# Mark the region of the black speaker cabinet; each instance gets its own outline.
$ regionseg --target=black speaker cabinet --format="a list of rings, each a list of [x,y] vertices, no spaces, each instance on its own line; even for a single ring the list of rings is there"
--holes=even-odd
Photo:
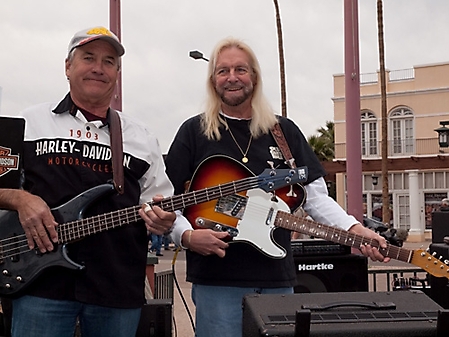
[[[374,292],[313,293],[283,295],[263,294],[246,295],[243,300],[243,337],[271,336],[284,337],[290,336],[297,337],[391,337],[408,337],[449,336],[449,329],[447,324],[449,311],[446,311],[421,291],[417,290],[410,291]]]
[[[172,299],[153,299],[148,301],[148,303],[143,306],[140,320],[137,332],[136,337],[172,337]]]
[[[430,297],[436,302],[444,308],[449,310],[449,287],[448,278],[444,277],[440,277],[430,276]],[[429,247],[430,253],[434,254],[435,252],[435,257],[439,259],[444,263],[444,260],[449,260],[449,245],[444,243],[432,243]]]
[[[338,292],[359,291],[368,291],[368,261],[366,257],[360,255],[350,254],[344,255],[333,255],[299,256],[294,258],[297,278],[297,284],[294,288],[294,293]]]
[[[432,242],[435,243],[442,243],[445,241],[443,240],[445,236],[449,236],[449,211],[436,211],[432,213]]]

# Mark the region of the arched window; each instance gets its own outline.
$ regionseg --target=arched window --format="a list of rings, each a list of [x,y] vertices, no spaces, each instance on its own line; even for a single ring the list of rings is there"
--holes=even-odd
[[[394,155],[401,154],[405,154],[409,155],[414,153],[414,119],[413,112],[407,107],[398,107],[393,110],[390,114],[390,133],[392,142],[391,143],[391,153]]]
[[[373,112],[365,110],[361,112],[361,130],[362,152],[362,156],[378,156],[377,125],[377,119]]]

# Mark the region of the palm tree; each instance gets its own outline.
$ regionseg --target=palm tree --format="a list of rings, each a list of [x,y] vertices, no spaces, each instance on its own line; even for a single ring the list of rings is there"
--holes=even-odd
[[[335,158],[334,133],[334,122],[328,120],[325,127],[321,127],[317,129],[318,135],[313,135],[308,138],[308,142],[319,159],[321,161],[330,161]]]
[[[273,0],[275,8],[276,14],[277,33],[278,37],[278,48],[279,56],[280,70],[281,92],[281,104],[282,116],[287,117],[286,89],[285,78],[285,68],[284,59],[283,42],[282,29],[280,13],[278,2],[277,0]]]
[[[382,172],[382,222],[390,224],[390,218],[391,214],[389,210],[390,202],[389,194],[388,171],[388,151],[387,147],[388,141],[387,108],[386,88],[385,67],[384,35],[383,28],[383,9],[382,0],[377,0],[378,31],[379,57],[380,71],[381,97],[381,105],[382,123],[381,127],[382,131],[381,154],[382,160],[381,168]]]

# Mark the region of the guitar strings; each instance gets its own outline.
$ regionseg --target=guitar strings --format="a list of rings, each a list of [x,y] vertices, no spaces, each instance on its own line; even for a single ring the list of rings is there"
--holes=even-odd
[[[60,238],[59,243],[65,243],[97,232],[103,230],[120,226],[135,221],[139,220],[138,211],[141,206],[134,206],[126,209],[95,216],[58,225],[57,230]],[[183,195],[179,195],[164,199],[159,202],[153,204],[160,205],[164,210],[171,211],[186,208],[184,207],[219,198],[214,194],[219,194],[220,197],[247,190],[258,187],[262,182],[268,184],[265,178],[256,176],[246,178],[239,181],[231,182],[221,185],[196,191],[189,192]],[[0,240],[0,258],[7,258],[21,253],[25,253],[29,251],[25,233]],[[270,176],[271,182],[275,185],[276,180],[285,180],[287,177],[278,176]]]
[[[406,262],[410,262],[413,251],[392,245],[387,242],[387,248],[381,248],[379,243],[376,241],[354,233],[333,226],[321,224],[312,220],[305,218],[299,218],[287,212],[278,209],[278,214],[276,214],[275,227],[279,227],[277,224],[281,223],[281,227],[292,230],[296,230],[304,234],[315,236],[334,242],[337,242],[347,246],[358,248],[363,245],[368,244],[379,249],[385,256],[394,258]],[[267,207],[263,205],[251,205],[252,211],[255,210],[255,213],[268,213]]]

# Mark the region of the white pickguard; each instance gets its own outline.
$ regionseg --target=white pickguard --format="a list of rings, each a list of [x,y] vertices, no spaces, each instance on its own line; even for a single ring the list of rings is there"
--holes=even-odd
[[[274,222],[275,217],[278,210],[290,212],[289,206],[280,198],[276,198],[278,201],[271,201],[272,194],[267,193],[260,189],[252,189],[247,192],[248,198],[243,217],[238,221],[237,226],[238,234],[232,241],[244,241],[252,244],[268,256],[275,258],[283,258],[287,255],[285,249],[275,243],[273,238]]]

